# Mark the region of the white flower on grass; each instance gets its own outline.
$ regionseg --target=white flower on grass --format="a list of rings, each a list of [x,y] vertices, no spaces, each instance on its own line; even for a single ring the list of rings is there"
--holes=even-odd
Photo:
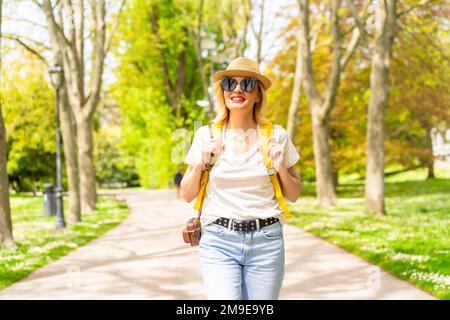
[[[450,289],[450,276],[437,273],[417,272],[413,272],[410,277],[410,278],[420,280],[432,282],[437,288],[444,289]]]
[[[14,260],[19,260],[24,258],[24,255],[10,255],[12,256],[1,257],[0,259],[2,262],[6,262]]]
[[[431,258],[428,256],[417,255],[413,255],[402,253],[396,253],[392,255],[391,254],[390,259],[395,260],[405,261],[418,262],[424,262],[429,260]]]
[[[48,249],[43,247],[33,247],[28,250],[28,253],[37,253],[41,254],[42,253],[47,252]]]
[[[58,240],[56,241],[47,243],[43,248],[43,249],[47,251],[61,246],[65,246],[66,245],[66,241],[64,240]]]

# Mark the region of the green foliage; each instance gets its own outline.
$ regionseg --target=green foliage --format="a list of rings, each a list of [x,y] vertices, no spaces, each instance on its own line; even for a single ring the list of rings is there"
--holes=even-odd
[[[27,64],[20,59],[9,63],[7,68],[3,69],[2,89],[4,114],[7,136],[8,158],[8,174],[13,187],[19,191],[31,190],[35,186],[47,181],[52,181],[55,170],[55,102],[54,91],[44,77],[45,70],[43,64],[30,56],[26,56]]]
[[[102,186],[109,187],[133,187],[139,185],[139,177],[135,168],[134,158],[130,155],[125,155],[122,149],[117,147],[120,143],[121,139],[118,131],[120,128],[114,128],[102,127],[95,134],[95,141],[94,156],[97,182]]]
[[[170,113],[170,110],[161,98],[157,91],[149,89],[145,90],[134,88],[128,88],[126,96],[118,96],[119,105],[130,106],[125,108],[121,108],[123,120],[122,125],[122,136],[124,140],[119,146],[123,149],[124,154],[134,157],[141,184],[145,187],[149,188],[158,188],[165,187],[168,181],[170,181],[173,174],[170,157],[172,145],[170,142],[171,133],[174,128],[173,118]]]
[[[193,120],[205,121],[205,111],[195,103],[204,98],[194,50],[186,28],[186,22],[194,17],[184,17],[180,5],[177,1],[159,1],[159,2],[136,0],[128,2],[124,14],[125,19],[118,31],[118,44],[115,55],[119,63],[116,69],[117,80],[111,88],[111,92],[119,107],[121,114],[121,136],[124,140],[119,144],[122,154],[135,157],[135,167],[139,175],[140,184],[148,188],[164,188],[172,179],[178,164],[171,159],[171,151],[178,141],[172,141],[172,132],[177,128],[193,128]],[[164,80],[164,68],[167,68],[170,83],[174,86],[179,78],[177,72],[179,65],[184,58],[184,84],[178,108],[175,112],[168,96],[168,90],[175,94],[174,90],[168,89]],[[154,34],[151,22],[152,18],[156,19],[158,33]]]

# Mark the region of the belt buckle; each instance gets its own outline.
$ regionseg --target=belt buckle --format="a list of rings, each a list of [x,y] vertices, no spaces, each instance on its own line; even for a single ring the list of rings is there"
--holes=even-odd
[[[228,226],[227,229],[231,231],[232,229],[233,223],[233,219],[229,218]]]

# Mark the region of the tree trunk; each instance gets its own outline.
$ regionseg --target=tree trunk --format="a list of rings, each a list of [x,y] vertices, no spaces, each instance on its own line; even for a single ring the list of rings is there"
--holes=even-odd
[[[319,203],[323,206],[336,205],[336,195],[333,180],[333,176],[330,147],[328,141],[328,123],[329,115],[336,102],[336,98],[340,82],[340,76],[342,71],[355,50],[358,41],[351,42],[347,50],[346,58],[342,59],[341,47],[342,43],[342,36],[339,26],[339,17],[338,13],[340,5],[340,0],[332,0],[332,21],[333,51],[330,75],[328,79],[328,87],[323,98],[319,92],[314,77],[312,62],[312,55],[310,38],[309,7],[309,0],[298,0],[300,12],[299,18],[300,30],[301,63],[302,83],[308,103],[313,124],[313,138],[316,178],[316,190]]]
[[[60,93],[61,101],[60,115],[61,131],[65,158],[65,162],[68,182],[68,191],[69,203],[68,222],[71,224],[81,221],[80,187],[79,178],[79,168],[78,163],[76,126],[68,95],[69,83],[66,81]],[[64,66],[63,51],[58,42],[58,37],[54,28],[50,28],[50,40],[52,51],[56,61],[60,66]],[[69,72],[69,70],[64,70],[65,72]]]
[[[10,248],[14,248],[15,246],[12,233],[12,227],[10,206],[9,197],[9,183],[7,174],[6,141],[6,135],[2,111],[1,100],[0,102],[0,247],[4,246]]]
[[[365,191],[366,213],[383,215],[385,214],[384,191],[384,106],[381,106],[379,101],[375,102],[374,100],[380,99],[383,90],[380,83],[375,86],[372,86],[372,92],[369,104],[367,143],[367,163],[366,168]],[[372,66],[372,74],[377,71]]]
[[[78,166],[80,174],[80,185],[81,209],[89,211],[95,209],[96,197],[96,190],[95,171],[93,163],[93,146],[92,119],[100,100],[104,62],[114,30],[109,36],[109,41],[106,40],[106,24],[105,20],[106,10],[105,0],[89,0],[90,9],[85,11],[83,1],[75,3],[71,1],[63,1],[54,6],[50,0],[43,0],[39,6],[45,15],[52,42],[61,53],[68,99],[76,124],[78,148]],[[89,79],[85,75],[86,58],[84,50],[84,42],[89,38],[91,46],[90,73]],[[90,16],[92,30],[88,35],[83,34],[84,24],[87,18],[86,13]],[[79,16],[77,24],[75,16]],[[89,80],[89,85],[85,84]],[[86,89],[89,89],[87,94]]]
[[[432,129],[427,126],[425,126],[427,133],[426,137],[426,141],[428,149],[428,155],[426,163],[428,170],[427,180],[429,179],[433,179],[435,178],[434,169],[434,159],[432,145]]]
[[[435,179],[434,168],[434,162],[433,160],[429,162],[427,162],[426,166],[427,164],[428,171],[427,180],[431,179]]]
[[[66,89],[61,90],[61,111],[60,115],[61,129],[65,158],[65,162],[68,181],[69,210],[68,215],[68,219],[70,224],[76,223],[81,221],[80,192],[79,170],[78,165],[77,143],[76,138],[77,136],[74,118],[69,104]]]
[[[338,170],[334,170],[333,173],[333,184],[335,193],[337,192],[337,188],[339,183],[339,172]]]
[[[95,168],[93,161],[93,142],[92,119],[81,119],[77,118],[77,129],[78,151],[78,160],[80,171],[81,207],[83,212],[95,210],[97,197],[96,190]]]
[[[313,139],[314,155],[316,171],[316,190],[319,203],[323,206],[336,205],[336,196],[334,188],[333,175],[330,148],[328,141],[328,120],[320,119],[317,115],[313,113]]]
[[[204,4],[204,0],[200,0],[198,9],[197,18],[198,18],[197,25],[197,30],[194,31],[188,24],[187,29],[190,38],[193,43],[193,47],[195,52],[195,56],[198,67],[198,72],[199,72],[203,90],[204,94],[207,98],[209,103],[209,111],[211,119],[213,119],[215,115],[215,111],[213,98],[213,94],[210,94],[208,90],[209,84],[209,78],[206,74],[205,76],[203,59],[201,55],[202,49],[202,44],[201,46],[202,38],[201,29],[203,16]],[[187,14],[186,12],[183,13]]]
[[[2,111],[2,101],[1,90],[0,93],[0,247],[15,248],[16,246],[13,239],[12,228],[11,214],[9,196],[9,181],[7,173],[7,164],[6,133]],[[1,40],[2,32],[1,28],[2,22],[2,0],[0,0],[0,85],[1,83],[1,74],[2,70],[1,66]]]
[[[365,207],[366,213],[381,215],[385,214],[384,189],[384,119],[385,109],[387,102],[389,86],[388,77],[392,44],[396,18],[395,8],[396,4],[396,0],[387,0],[385,1],[379,1],[376,8],[375,35],[374,44],[372,50],[370,83],[371,91],[368,110],[367,153],[366,180],[365,181]]]
[[[295,74],[293,86],[293,90],[288,115],[287,126],[287,130],[288,134],[292,141],[294,141],[295,131],[296,125],[298,121],[296,117],[297,112],[300,105],[301,94],[302,68],[302,53],[300,44],[300,40],[298,40],[297,45],[297,53]]]
[[[254,30],[254,35],[256,39],[257,48],[256,59],[258,65],[262,64],[261,63],[262,57],[263,33],[264,23],[264,0],[262,0],[259,4],[259,15],[260,13],[258,30]]]

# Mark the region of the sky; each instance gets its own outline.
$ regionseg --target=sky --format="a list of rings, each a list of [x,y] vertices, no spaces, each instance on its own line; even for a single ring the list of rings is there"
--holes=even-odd
[[[267,63],[280,49],[283,44],[280,37],[280,33],[287,22],[281,17],[276,17],[276,13],[280,11],[287,6],[295,4],[296,0],[279,0],[275,1],[265,0],[265,17],[264,21],[265,25],[265,30],[267,33],[267,38],[263,42],[262,54],[267,58],[260,64],[260,69],[264,70]],[[246,53],[247,58],[256,59],[256,42],[254,37],[250,35],[249,39],[250,46]],[[256,26],[259,22],[259,14],[256,14],[254,23]]]

